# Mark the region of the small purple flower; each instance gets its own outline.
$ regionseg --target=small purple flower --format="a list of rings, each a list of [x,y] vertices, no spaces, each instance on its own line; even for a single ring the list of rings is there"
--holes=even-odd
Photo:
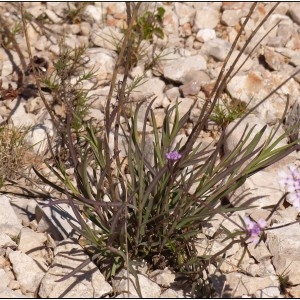
[[[167,160],[174,161],[175,161],[179,160],[182,156],[181,154],[176,151],[171,151],[167,153],[166,152],[166,156]]]
[[[289,193],[287,197],[287,201],[291,203],[296,209],[299,213],[300,209],[300,173],[295,165],[289,165],[288,168],[289,172],[287,173],[281,170],[278,174],[280,178],[279,182],[286,190]]]
[[[262,231],[262,229],[266,227],[267,223],[265,220],[261,219],[260,218],[257,222],[251,221],[249,217],[244,217],[244,222],[245,222],[249,237],[249,240],[255,244],[257,244],[259,240],[259,237]]]

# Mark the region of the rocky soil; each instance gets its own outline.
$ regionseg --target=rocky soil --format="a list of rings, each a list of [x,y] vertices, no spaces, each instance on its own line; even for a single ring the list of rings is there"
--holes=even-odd
[[[127,286],[126,273],[123,269],[111,285],[92,262],[79,274],[59,283],[55,282],[87,258],[64,216],[73,214],[69,207],[45,208],[43,200],[2,193],[0,197],[0,297],[14,298],[27,297],[53,298],[58,297],[84,297],[95,298],[116,296],[120,298],[126,296]],[[161,127],[165,108],[179,99],[180,115],[184,114],[196,100],[196,104],[182,137],[186,139],[193,123],[199,115],[204,102],[212,88],[228,52],[244,19],[249,11],[251,3],[243,2],[164,2],[155,4],[166,9],[163,23],[164,39],[155,39],[156,49],[145,41],[146,53],[131,71],[131,80],[145,72],[145,67],[153,52],[163,53],[162,58],[151,70],[146,70],[147,81],[133,92],[132,100],[156,96],[154,105],[157,124]],[[94,99],[90,106],[89,114],[98,122],[103,122],[105,103],[114,66],[117,57],[115,41],[121,38],[126,16],[124,3],[90,3],[83,5],[78,16],[70,17],[67,12],[76,8],[74,3],[56,2],[26,2],[23,7],[33,18],[28,30],[33,55],[42,59],[47,65],[39,63],[41,71],[49,72],[59,53],[59,40],[64,35],[66,45],[72,49],[81,45],[87,46],[86,56],[90,59],[85,68],[95,68],[98,87],[93,91]],[[256,247],[250,243],[241,265],[237,265],[244,252],[236,245],[227,251],[224,261],[219,270],[210,265],[210,277],[218,297],[300,297],[300,224],[294,224],[280,229],[266,231],[266,238]],[[281,3],[259,31],[241,58],[241,62],[249,55],[245,64],[240,63],[240,68],[227,86],[227,96],[234,100],[249,103],[249,108],[253,107],[293,73],[300,66],[300,3]],[[28,71],[29,58],[25,40],[20,29],[21,19],[18,3],[1,2],[0,7],[0,37],[2,46],[0,50],[0,69],[2,84],[0,88],[0,119],[15,126],[32,125],[26,141],[33,146],[35,152],[42,156],[47,146],[45,142],[46,132],[55,137],[54,128]],[[267,217],[271,211],[266,208],[276,204],[285,191],[278,185],[278,171],[292,163],[299,164],[299,153],[292,153],[283,160],[249,178],[229,199],[234,206],[242,205],[236,200],[243,191],[250,191],[244,202],[256,196],[264,196],[255,202],[256,208],[243,213],[249,215],[255,220]],[[300,76],[296,76],[272,95],[237,127],[224,146],[225,153],[234,150],[246,125],[256,125],[255,133],[267,124],[269,132],[283,113],[288,97],[291,106],[300,101],[299,88]],[[147,272],[146,267],[140,270],[139,278],[143,296],[149,298],[190,297],[190,284],[179,285],[173,273],[167,269]],[[227,244],[220,239],[211,239],[221,224],[233,231],[235,226],[221,216],[216,216],[206,227],[203,234],[199,239],[198,253],[214,254]],[[247,40],[255,27],[266,15],[274,4],[266,2],[258,4],[230,61],[239,54],[239,50]],[[286,224],[296,220],[298,213],[294,207],[287,203],[279,207],[268,223],[268,228]],[[209,124],[208,130],[199,136],[199,141],[208,145],[218,137],[218,128],[213,124]],[[62,109],[59,103],[54,103],[49,92],[46,96],[58,116]],[[284,288],[279,276],[288,276],[289,285]],[[134,287],[130,286],[130,297],[138,297]],[[239,214],[232,214],[233,221],[240,222]],[[141,10],[151,9],[152,4],[143,4]],[[226,127],[227,132],[235,125],[234,121]],[[14,41],[8,34],[15,30]],[[264,39],[259,41],[272,27],[274,27]],[[15,92],[22,86],[19,98]],[[253,46],[259,42],[259,46],[252,52]],[[94,82],[88,82],[85,87],[92,86]],[[20,86],[20,71],[23,75]]]

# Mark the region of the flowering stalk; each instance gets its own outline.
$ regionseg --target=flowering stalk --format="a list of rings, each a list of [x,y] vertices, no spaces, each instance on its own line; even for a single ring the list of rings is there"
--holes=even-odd
[[[299,213],[300,209],[300,173],[296,165],[291,165],[287,167],[289,171],[288,173],[282,170],[278,173],[280,178],[279,182],[286,190],[289,193],[287,197],[287,201],[291,203]]]
[[[179,160],[182,156],[179,152],[175,151],[171,151],[167,153],[166,152],[166,156],[167,160],[171,161],[175,161]]]
[[[259,240],[259,237],[262,232],[262,231],[266,226],[267,224],[265,220],[261,219],[260,218],[257,222],[251,221],[249,217],[244,217],[244,221],[246,225],[247,230],[249,237],[249,241],[255,244],[258,244]]]

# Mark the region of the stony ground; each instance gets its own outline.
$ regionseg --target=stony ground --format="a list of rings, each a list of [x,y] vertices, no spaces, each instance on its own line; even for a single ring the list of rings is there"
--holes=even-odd
[[[195,101],[197,102],[191,113],[189,122],[180,138],[186,139],[215,81],[243,20],[249,11],[251,3],[241,2],[216,2],[212,3],[178,2],[155,3],[166,10],[163,23],[164,39],[155,39],[156,48],[148,42],[144,43],[145,52],[131,72],[131,79],[146,74],[147,81],[133,92],[132,101],[155,96],[154,110],[158,125],[162,125],[165,108],[179,99],[180,115],[184,114]],[[80,245],[68,238],[72,230],[62,215],[73,212],[66,206],[64,212],[43,207],[40,199],[1,194],[0,219],[0,297],[92,297],[96,298],[115,295],[122,298],[128,286],[123,269],[112,286],[106,282],[98,269],[92,262],[86,266],[82,274],[59,283],[54,282],[87,257]],[[36,63],[42,72],[49,73],[53,68],[53,63],[60,54],[59,42],[63,36],[66,45],[72,49],[82,45],[87,47],[87,69],[96,68],[96,79],[86,83],[86,88],[92,87],[96,80],[98,85],[90,105],[89,115],[99,122],[103,122],[105,103],[116,58],[116,42],[122,38],[121,29],[124,25],[126,18],[124,3],[92,3],[81,4],[53,2],[27,2],[24,7],[31,20],[27,27],[33,55],[37,56]],[[299,257],[300,237],[299,223],[288,226],[266,232],[266,237],[256,248],[250,243],[241,265],[237,266],[243,251],[236,245],[227,251],[225,259],[219,270],[211,265],[210,276],[218,297],[300,297],[300,261]],[[260,30],[241,57],[241,62],[249,55],[245,64],[240,63],[236,74],[227,85],[227,93],[224,98],[246,103],[253,107],[293,73],[300,64],[300,3],[281,3]],[[1,76],[0,97],[0,118],[2,123],[7,121],[15,127],[27,125],[33,126],[26,137],[28,143],[32,145],[36,154],[42,157],[47,147],[45,142],[46,132],[55,137],[54,127],[38,94],[28,66],[29,61],[27,48],[22,32],[19,4],[2,2],[0,6],[0,68]],[[229,199],[233,205],[241,205],[235,201],[241,192],[248,189],[252,192],[244,201],[256,196],[265,195],[254,204],[259,207],[246,212],[255,220],[268,217],[269,209],[261,209],[276,204],[284,192],[278,185],[278,171],[291,163],[298,163],[300,153],[293,153],[283,160],[251,177]],[[234,149],[246,124],[257,125],[257,130],[268,124],[268,131],[281,116],[288,98],[291,106],[299,101],[299,76],[295,76],[241,123],[224,146],[224,151],[229,152]],[[143,296],[150,298],[189,297],[190,285],[178,286],[174,283],[175,274],[166,269],[148,273],[142,269],[139,277]],[[198,253],[214,254],[225,245],[220,239],[211,239],[221,224],[233,231],[233,225],[218,215],[206,228],[203,235],[199,237]],[[263,19],[274,4],[266,2],[258,5],[230,61],[237,55],[257,24]],[[297,212],[289,203],[279,208],[268,222],[269,227],[287,224],[296,220]],[[211,122],[207,131],[201,133],[198,140],[207,145],[217,139],[220,128]],[[47,90],[45,96],[57,115],[63,114],[63,108]],[[162,58],[149,70],[144,69],[154,53],[160,53]],[[279,276],[288,278],[288,286],[278,280]],[[153,9],[150,4],[143,4],[141,10]],[[64,253],[77,255],[76,261]],[[238,214],[233,214],[232,218],[239,223]],[[132,285],[129,293],[137,295]],[[259,41],[272,27],[274,27],[264,39]],[[258,41],[259,45],[255,50],[250,51]],[[230,130],[235,123],[230,123],[226,130]],[[79,14],[70,14],[77,10]]]

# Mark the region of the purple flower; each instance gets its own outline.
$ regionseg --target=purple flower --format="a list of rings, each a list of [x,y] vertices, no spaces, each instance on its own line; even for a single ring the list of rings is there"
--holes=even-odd
[[[259,237],[262,231],[262,229],[266,227],[267,223],[265,220],[261,219],[260,218],[257,222],[251,221],[249,217],[244,217],[244,222],[245,222],[249,237],[249,240],[255,244],[257,244],[259,240]]]
[[[288,168],[289,172],[287,173],[283,171],[282,170],[278,172],[280,178],[279,182],[286,190],[289,193],[287,197],[287,201],[291,203],[296,209],[299,213],[300,209],[300,173],[295,165],[289,165]]]
[[[176,151],[171,151],[167,153],[166,152],[166,156],[167,160],[174,161],[175,161],[179,160],[182,156],[181,154]]]

